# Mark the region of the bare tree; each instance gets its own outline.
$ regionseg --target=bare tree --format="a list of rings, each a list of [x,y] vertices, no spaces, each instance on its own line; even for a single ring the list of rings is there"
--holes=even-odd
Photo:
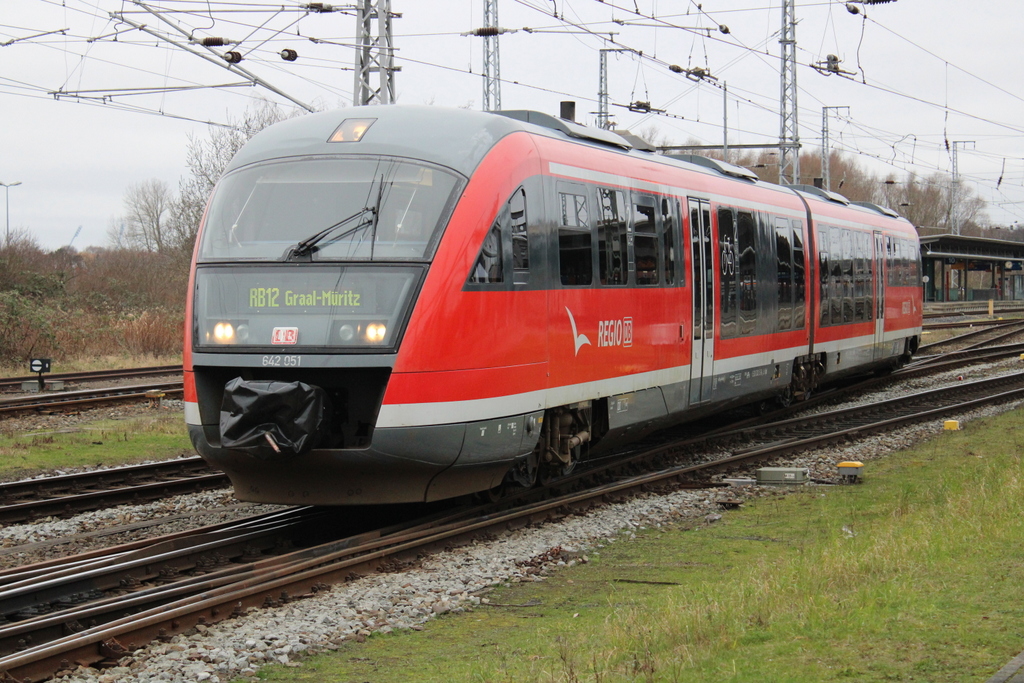
[[[156,179],[152,179],[129,186],[124,196],[125,215],[108,232],[109,240],[117,246],[155,252],[163,252],[169,245],[168,222],[174,199],[169,186],[166,182]]]
[[[937,172],[923,179],[912,174],[901,180],[891,175],[878,185],[879,189],[873,201],[890,206],[918,227],[937,228],[950,232],[955,218],[959,219],[962,234],[980,236],[988,224],[984,201],[969,188],[962,186],[954,189],[949,176]]]
[[[273,103],[262,99],[257,105],[247,110],[242,120],[234,123],[229,128],[212,128],[206,140],[190,135],[185,159],[191,174],[179,180],[179,194],[172,207],[173,218],[170,222],[170,233],[172,246],[190,256],[201,219],[211,192],[233,156],[248,140],[261,130],[290,116]]]

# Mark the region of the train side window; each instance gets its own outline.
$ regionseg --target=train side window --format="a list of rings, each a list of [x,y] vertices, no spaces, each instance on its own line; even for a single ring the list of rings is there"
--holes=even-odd
[[[910,240],[904,240],[904,275],[905,279],[904,282],[905,286],[911,286],[913,283],[913,271],[911,249],[911,244]]]
[[[921,287],[921,270],[920,249],[917,243],[911,242],[911,285],[917,287]]]
[[[735,215],[733,209],[721,207],[717,211],[718,223],[721,281],[720,300],[720,333],[722,338],[732,338],[737,336],[737,323],[738,291],[736,282],[737,268]]]
[[[659,243],[657,231],[656,212],[656,203],[653,197],[638,194],[634,196],[632,205],[633,221],[633,238],[635,281],[637,285],[658,285],[660,281],[659,270]]]
[[[559,246],[559,264],[561,284],[570,286],[591,285],[593,269],[592,260],[592,240],[589,215],[586,195],[567,192],[559,192],[560,209]]]
[[[867,249],[868,245],[866,241],[867,235],[860,231],[853,231],[854,259],[854,321],[859,322],[864,322],[870,319],[866,298],[868,289],[867,280]]]
[[[902,286],[903,282],[902,264],[901,243],[903,241],[898,238],[892,238],[892,259],[893,265],[892,270],[893,274],[891,283],[895,286]]]
[[[628,279],[628,225],[624,202],[624,195],[622,191],[606,188],[598,188],[599,211],[598,220],[599,277],[602,285],[625,285]]]
[[[661,198],[661,207],[665,284],[670,285],[675,284],[676,274],[676,255],[678,251],[679,217],[679,205],[677,199]],[[680,272],[680,284],[683,284],[682,272]]]
[[[738,281],[739,325],[738,334],[743,335],[753,334],[756,329],[758,294],[756,246],[757,223],[751,212],[738,212],[736,245],[738,256]]]
[[[830,294],[831,290],[830,283],[829,234],[827,227],[818,230],[818,243],[819,265],[818,269],[820,282],[819,299],[820,316],[819,325],[826,326],[830,324]]]
[[[774,217],[775,232],[777,287],[777,316],[778,330],[792,330],[793,316],[792,256],[791,231],[788,219],[780,217]]]
[[[873,251],[873,237],[869,232],[860,233],[861,241],[861,251],[863,258],[863,283],[864,321],[872,321],[874,308],[873,309],[874,292],[872,272],[873,268],[872,249]]]
[[[830,320],[832,325],[842,324],[842,317],[843,284],[842,279],[842,230],[837,227],[830,227],[829,247],[830,251]]]
[[[793,269],[793,300],[794,304],[793,315],[793,329],[803,329],[806,324],[806,277],[805,254],[803,243],[803,225],[795,219],[792,223]]]
[[[503,266],[502,231],[501,223],[503,215],[507,215],[507,211],[503,210],[499,215],[485,237],[473,269],[468,281],[475,284],[500,283],[504,281]]]
[[[494,223],[486,235],[468,282],[476,284],[499,283],[504,282],[504,254],[506,234],[510,234],[513,260],[513,270],[517,272],[515,282],[526,283],[528,276],[529,258],[527,236],[525,191],[521,186],[511,196],[499,212]]]
[[[528,237],[526,197],[524,188],[520,187],[512,195],[507,204],[509,212],[511,234],[513,278],[516,284],[525,284],[529,278],[529,241]]]
[[[849,229],[842,229],[842,272],[843,290],[842,313],[842,323],[848,323],[854,322],[854,284],[853,261],[853,232]]]
[[[891,236],[885,235],[886,261],[886,273],[887,271],[886,284],[889,286],[894,286],[895,282],[894,264],[893,255],[893,240]]]

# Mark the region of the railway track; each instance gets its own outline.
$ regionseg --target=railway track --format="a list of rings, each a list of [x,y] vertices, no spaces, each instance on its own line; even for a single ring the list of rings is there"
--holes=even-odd
[[[1014,321],[1010,320],[985,318],[978,318],[976,319],[965,319],[958,321],[951,322],[947,321],[941,322],[924,322],[922,326],[924,330],[952,329],[970,327],[985,327],[995,325],[1001,325]]]
[[[0,398],[0,413],[9,413],[27,411],[77,409],[86,406],[131,400],[150,400],[153,392],[171,396],[183,394],[183,383],[179,381],[83,390],[23,395]]]
[[[1017,320],[1015,321],[1000,321],[994,324],[979,327],[947,339],[919,346],[918,353],[923,353],[950,346],[963,344],[967,340],[976,340],[972,343],[960,348],[967,349],[978,348],[1005,340],[1024,331],[1024,321]]]
[[[139,377],[150,377],[172,375],[180,375],[182,371],[182,365],[166,365],[164,366],[156,366],[115,370],[85,371],[81,372],[55,373],[46,375],[45,380],[59,380],[69,383],[83,383],[95,381],[114,380]],[[20,388],[22,382],[36,382],[38,378],[37,374],[17,377],[0,378],[0,391],[7,391],[13,388]]]
[[[889,429],[910,422],[933,419],[992,403],[1024,399],[1024,372],[959,385],[953,390],[934,390],[877,404],[770,422],[759,427],[725,429],[693,439],[659,445],[608,468],[585,472],[560,480],[539,499],[536,490],[494,506],[435,514],[431,519],[399,523],[268,557],[268,544],[279,545],[272,531],[287,528],[284,517],[264,518],[204,533],[197,543],[163,539],[157,545],[75,558],[0,574],[0,612],[10,623],[0,627],[0,670],[15,680],[39,681],[74,662],[91,663],[120,658],[150,640],[165,638],[196,626],[244,615],[248,609],[289,601],[325,589],[328,585],[391,566],[436,548],[455,545],[482,534],[494,533],[574,512],[645,491],[697,485],[713,471]],[[137,573],[138,584],[117,578],[118,588],[99,597],[89,585],[111,585],[114,579],[91,574],[117,566]],[[688,455],[697,446],[728,448],[729,455],[696,463]],[[658,469],[636,477],[623,474],[641,464]],[[198,561],[209,552],[221,552],[227,562]],[[292,509],[281,515],[300,516],[307,513]],[[327,525],[322,518],[311,526],[322,530]],[[245,545],[254,545],[259,551],[246,554]],[[161,573],[163,565],[176,569]]]
[[[228,476],[211,469],[199,456],[166,461],[114,468],[64,475],[0,483],[0,525],[34,520],[48,515],[65,517],[87,511],[123,504],[135,504],[182,494],[229,486]]]

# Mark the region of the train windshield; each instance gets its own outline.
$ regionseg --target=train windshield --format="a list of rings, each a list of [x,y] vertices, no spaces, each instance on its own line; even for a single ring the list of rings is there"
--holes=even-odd
[[[429,260],[463,183],[460,176],[434,166],[390,158],[316,157],[266,163],[243,168],[224,177],[218,185],[204,227],[199,256],[200,261],[246,260],[279,261],[297,253],[316,261],[358,261]]]

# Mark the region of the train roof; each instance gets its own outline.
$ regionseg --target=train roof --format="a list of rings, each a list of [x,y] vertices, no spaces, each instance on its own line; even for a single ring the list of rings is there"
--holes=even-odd
[[[233,158],[226,171],[256,162],[287,157],[318,155],[355,154],[395,156],[418,159],[448,167],[468,177],[494,145],[502,138],[516,131],[534,129],[530,124],[483,112],[428,106],[398,105],[378,105],[341,109],[299,116],[270,126],[253,137]],[[375,119],[359,141],[352,142],[328,142],[330,138],[344,121],[351,119]]]
[[[408,157],[439,164],[469,177],[497,141],[511,133],[523,131],[558,139],[564,139],[624,154],[634,155],[690,170],[757,182],[757,176],[747,169],[704,157],[654,155],[646,142],[626,132],[615,132],[585,126],[539,112],[522,110],[487,112],[429,106],[403,105],[376,105],[341,109],[301,116],[275,124],[255,135],[233,158],[226,171],[257,162],[287,157],[346,153]],[[328,141],[343,122],[351,119],[372,119],[373,123],[355,144]]]
[[[375,105],[339,109],[295,117],[268,127],[253,137],[235,156],[225,172],[256,162],[299,156],[332,155],[344,153],[406,157],[445,166],[468,177],[499,140],[512,133],[522,131],[557,139],[567,140],[696,172],[713,175],[744,184],[756,184],[763,188],[801,196],[806,200],[823,201],[894,218],[899,216],[890,209],[865,202],[851,202],[841,195],[806,185],[784,186],[761,181],[748,169],[707,157],[691,155],[659,155],[642,140],[626,132],[615,132],[585,126],[540,112],[523,110],[488,112],[419,105]],[[360,139],[352,142],[329,142],[345,121],[354,119],[373,120]]]

